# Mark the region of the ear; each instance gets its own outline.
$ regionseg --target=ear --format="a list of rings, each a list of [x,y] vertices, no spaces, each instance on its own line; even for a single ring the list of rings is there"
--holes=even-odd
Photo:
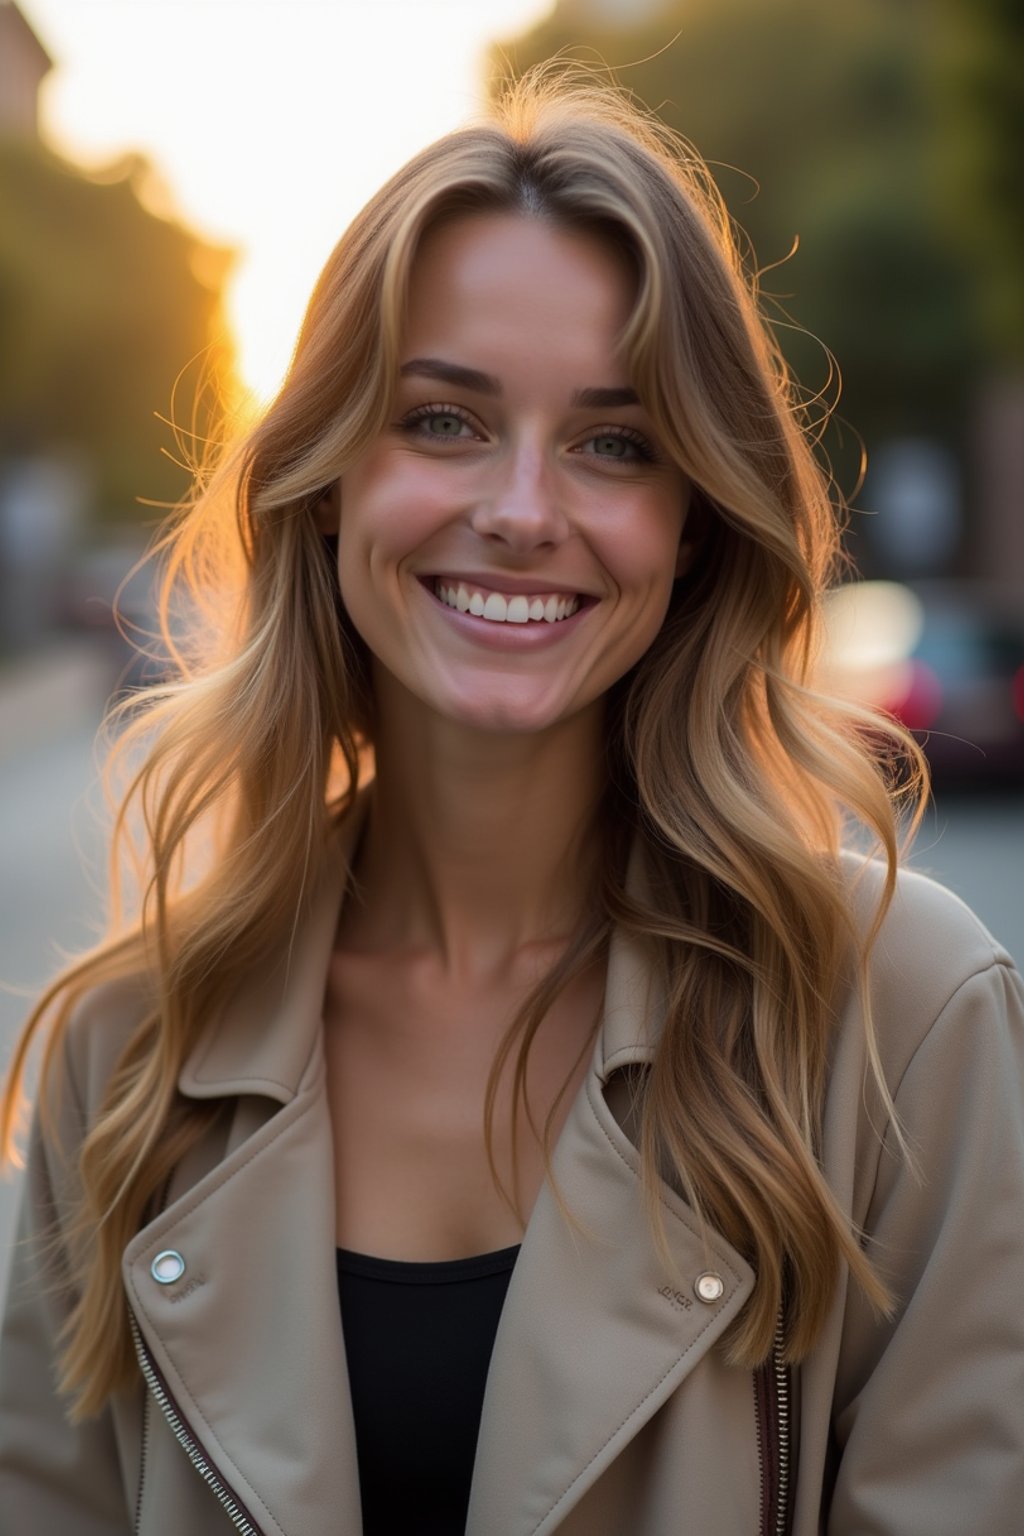
[[[319,499],[313,504],[312,513],[317,530],[321,535],[338,535],[340,519],[340,481],[335,481],[327,488]]]

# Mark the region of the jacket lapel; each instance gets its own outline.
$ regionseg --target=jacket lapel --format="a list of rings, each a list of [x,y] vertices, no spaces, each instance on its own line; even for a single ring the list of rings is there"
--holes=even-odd
[[[570,1230],[547,1184],[535,1204],[509,1287],[492,1356],[478,1446],[467,1536],[541,1536],[556,1529],[571,1509],[720,1337],[751,1291],[753,1275],[745,1261],[713,1231],[703,1234],[688,1205],[663,1183],[660,1195],[675,1276],[664,1269],[649,1233],[642,1200],[639,1156],[608,1106],[603,1091],[616,1066],[651,1061],[660,1004],[645,957],[621,934],[611,944],[605,1016],[590,1071],[566,1121],[552,1160],[557,1182],[581,1230]],[[711,1303],[699,1299],[694,1282],[709,1272],[721,1278],[721,1295]]]
[[[327,968],[347,867],[359,825],[352,823],[311,904],[308,916],[285,954],[272,957],[186,1064],[178,1085],[188,1097],[236,1098],[227,1154],[195,1181],[195,1169],[181,1169],[181,1194],[133,1240],[125,1252],[123,1270],[127,1294],[145,1344],[179,1412],[216,1473],[267,1536],[335,1530],[358,1536],[361,1520],[355,1441],[336,1278],[333,1146],[324,1074],[322,1006]],[[186,1262],[180,1281],[160,1285],[151,1273],[155,1256],[170,1248]]]

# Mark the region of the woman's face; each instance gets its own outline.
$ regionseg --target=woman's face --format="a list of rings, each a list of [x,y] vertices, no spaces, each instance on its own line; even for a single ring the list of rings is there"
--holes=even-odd
[[[633,304],[633,283],[623,257],[599,240],[528,216],[467,215],[428,234],[416,259],[391,423],[344,476],[340,486],[339,571],[343,602],[374,658],[375,685],[383,708],[401,698],[468,727],[503,732],[539,732],[594,706],[647,649],[663,621],[675,577],[689,553],[681,543],[688,490],[682,473],[666,456],[633,390],[616,342]]]

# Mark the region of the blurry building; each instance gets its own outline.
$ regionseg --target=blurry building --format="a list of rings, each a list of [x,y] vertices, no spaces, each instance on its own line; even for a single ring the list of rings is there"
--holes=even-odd
[[[53,66],[53,61],[14,0],[0,0],[0,134],[30,139],[38,139],[38,97],[42,82]]]
[[[978,572],[1013,590],[1024,606],[1024,370],[991,376],[982,387],[976,407],[974,446],[979,482],[978,515],[976,534]]]

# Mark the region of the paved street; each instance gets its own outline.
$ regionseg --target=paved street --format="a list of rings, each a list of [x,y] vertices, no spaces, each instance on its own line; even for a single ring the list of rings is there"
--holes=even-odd
[[[61,955],[89,944],[100,908],[84,866],[91,858],[94,868],[99,844],[94,814],[97,804],[93,759],[96,724],[113,677],[100,653],[78,649],[21,668],[15,681],[0,677],[0,1071],[5,1063],[15,1033],[32,999],[61,964]],[[15,1189],[14,1182],[0,1178],[0,1295],[3,1289]]]
[[[96,803],[92,723],[72,714],[72,726],[63,734],[46,738],[0,762],[0,981],[0,1060],[4,1059],[29,997],[60,964],[59,953],[86,944],[102,906],[81,866],[77,848],[96,858],[97,842],[94,814]],[[918,844],[914,864],[955,889],[1020,960],[1024,958],[1024,797],[1004,800],[951,800],[931,815]],[[12,1185],[0,1183],[0,1256],[6,1252],[13,1197]]]

